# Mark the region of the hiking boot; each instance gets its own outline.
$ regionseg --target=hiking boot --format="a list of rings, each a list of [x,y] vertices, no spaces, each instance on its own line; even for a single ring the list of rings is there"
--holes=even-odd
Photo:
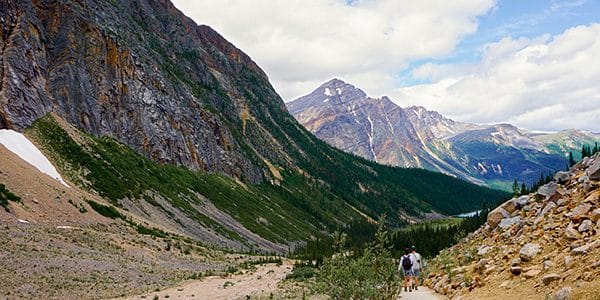
[[[404,290],[406,293],[407,291],[407,287],[405,285]]]

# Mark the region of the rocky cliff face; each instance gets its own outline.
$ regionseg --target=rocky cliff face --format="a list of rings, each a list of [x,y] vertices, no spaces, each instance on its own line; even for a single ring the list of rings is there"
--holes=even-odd
[[[114,137],[158,162],[181,164],[192,168],[220,172],[254,183],[273,177],[263,161],[268,160],[281,165],[289,165],[286,155],[277,141],[264,128],[273,128],[271,113],[285,113],[284,104],[270,86],[267,77],[250,58],[207,26],[199,26],[179,12],[169,1],[153,0],[131,1],[21,1],[1,0],[0,19],[2,23],[0,65],[0,127],[21,130],[29,126],[33,121],[51,111],[55,112],[72,124],[90,133]]]
[[[308,95],[299,98],[287,104],[289,110],[304,126],[320,138],[338,148],[381,163],[396,166],[425,168],[449,174],[481,184],[486,183],[507,188],[514,179],[531,183],[538,179],[541,173],[547,173],[564,168],[566,162],[565,154],[571,151],[578,152],[583,144],[592,143],[600,137],[591,133],[574,130],[551,134],[531,134],[509,124],[481,125],[457,122],[425,108],[417,106],[402,108],[396,105],[387,97],[377,99],[369,97],[361,90],[338,79],[334,79],[324,84]]]
[[[430,272],[425,283],[437,291],[457,299],[494,299],[521,298],[527,295],[527,299],[595,299],[600,291],[600,260],[600,157],[596,156],[591,158],[586,157],[567,172],[556,172],[554,181],[541,187],[534,193],[509,200],[488,214],[487,224],[456,245],[444,251],[431,262]]]

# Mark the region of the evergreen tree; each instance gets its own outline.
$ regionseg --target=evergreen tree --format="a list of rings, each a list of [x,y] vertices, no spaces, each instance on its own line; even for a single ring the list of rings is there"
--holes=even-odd
[[[585,145],[583,145],[582,148],[581,154],[582,158],[590,156],[589,155],[587,151],[587,149]]]
[[[529,194],[527,193],[529,192],[525,183],[526,182],[522,182],[520,190],[520,194],[523,195]]]
[[[512,189],[513,193],[514,196],[518,196],[520,193],[519,185],[516,179],[515,179],[513,183]]]
[[[568,157],[569,163],[569,167],[572,167],[576,163],[573,157],[573,155],[571,151],[569,153],[569,159]]]
[[[595,142],[595,143],[592,154],[593,155],[599,152],[600,152],[600,150],[598,146],[598,142]]]

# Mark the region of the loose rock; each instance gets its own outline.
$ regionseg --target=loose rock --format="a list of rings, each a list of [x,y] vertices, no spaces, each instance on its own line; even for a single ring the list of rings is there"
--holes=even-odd
[[[591,210],[591,205],[587,203],[583,203],[578,206],[574,209],[573,210],[570,217],[573,222],[578,223],[583,219],[587,217],[587,213]]]
[[[557,274],[553,273],[546,275],[542,278],[542,282],[547,285],[548,284],[554,281],[561,279],[561,276]]]
[[[556,172],[554,176],[554,180],[561,184],[564,183],[568,182],[568,181],[570,177],[570,173],[566,171],[558,171],[560,172]]]
[[[564,287],[555,293],[554,300],[567,300],[571,299],[572,290],[571,287]]]
[[[521,260],[526,262],[532,260],[535,256],[540,250],[540,246],[537,244],[532,243],[528,243],[522,247],[519,253]]]
[[[586,232],[590,230],[593,224],[591,220],[587,219],[583,221],[582,221],[578,228],[578,231],[581,232]]]

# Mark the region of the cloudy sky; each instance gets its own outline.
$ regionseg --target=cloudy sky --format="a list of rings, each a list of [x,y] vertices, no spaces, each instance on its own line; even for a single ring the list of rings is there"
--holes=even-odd
[[[274,86],[286,102],[308,93],[327,80],[336,77],[363,89],[371,96],[387,95],[402,106],[421,105],[460,121],[483,123],[508,122],[529,130],[552,131],[570,128],[579,128],[600,132],[600,1],[586,0],[379,0],[174,0],[175,5],[198,23],[210,25],[249,55],[267,72]]]

